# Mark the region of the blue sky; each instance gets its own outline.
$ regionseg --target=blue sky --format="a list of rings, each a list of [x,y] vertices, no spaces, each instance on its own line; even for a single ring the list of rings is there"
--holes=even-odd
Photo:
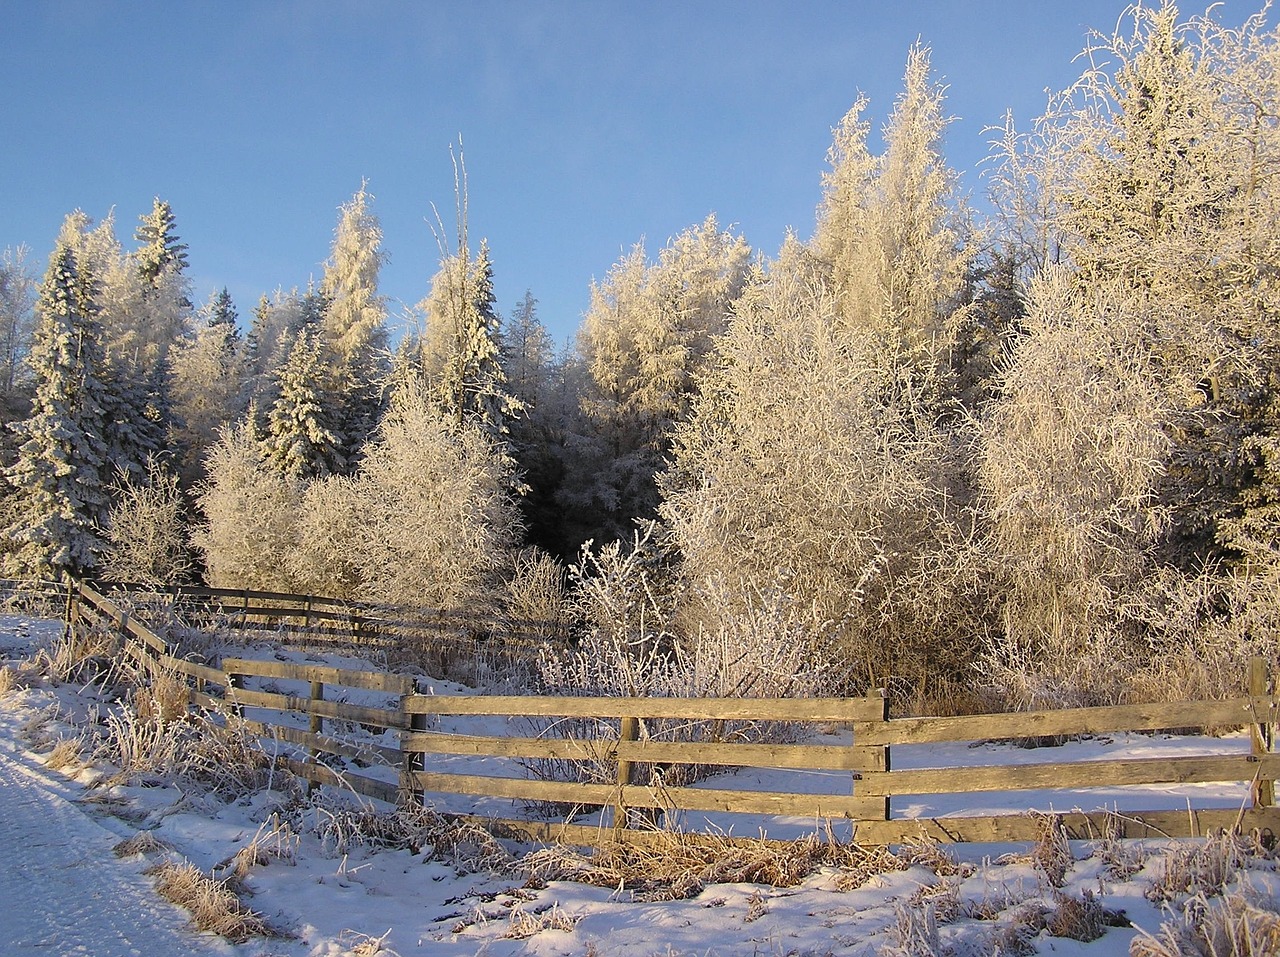
[[[199,302],[225,284],[245,318],[263,291],[304,286],[322,273],[339,207],[367,178],[390,257],[381,282],[394,316],[423,297],[440,258],[430,224],[433,203],[453,226],[452,145],[462,136],[469,179],[471,240],[489,239],[501,312],[532,289],[542,319],[562,342],[576,328],[596,279],[642,238],[652,256],[672,235],[714,213],[767,255],[776,252],[788,227],[811,236],[831,129],[863,91],[875,126],[888,118],[909,50],[917,37],[932,49],[934,72],[949,88],[948,158],[976,196],[983,187],[975,169],[986,148],[983,127],[999,123],[1006,108],[1026,122],[1043,108],[1046,88],[1060,89],[1081,72],[1073,61],[1091,27],[1111,32],[1123,2],[790,0],[786,2],[509,0],[124,2],[0,0],[0,89],[4,89],[4,146],[0,150],[0,248],[26,243],[41,271],[63,216],[79,207],[97,220],[115,206],[118,234],[128,247],[139,215],[160,195],[175,211]],[[1257,8],[1230,1],[1222,18],[1238,21]]]

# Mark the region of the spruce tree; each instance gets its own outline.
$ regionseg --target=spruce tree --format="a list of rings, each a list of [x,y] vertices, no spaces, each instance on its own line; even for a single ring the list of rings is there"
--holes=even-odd
[[[17,519],[5,532],[15,550],[6,558],[7,573],[55,578],[91,572],[99,562],[103,546],[101,534],[107,515],[108,451],[104,436],[106,398],[102,378],[101,329],[95,314],[93,277],[79,270],[74,252],[69,245],[61,244],[55,250],[40,290],[30,363],[37,383],[31,416],[17,427],[23,441],[17,461],[5,475],[20,497]]]
[[[377,423],[381,408],[382,385],[387,371],[388,342],[385,301],[378,293],[378,276],[383,259],[380,224],[369,208],[373,198],[362,188],[342,208],[331,253],[320,287],[324,308],[320,320],[336,415],[347,440],[344,456],[352,462]]]
[[[153,287],[159,286],[165,272],[180,273],[188,264],[186,244],[181,243],[175,232],[176,220],[169,204],[156,197],[150,214],[140,217],[141,223],[135,233],[135,238],[141,245],[135,256],[136,265],[142,278]]]
[[[317,330],[307,328],[300,333],[291,350],[287,361],[277,374],[278,394],[268,413],[267,434],[264,440],[264,458],[267,464],[289,478],[302,479],[341,473],[345,464],[341,434],[335,429],[335,416],[327,400],[323,385],[324,374],[322,349]]]

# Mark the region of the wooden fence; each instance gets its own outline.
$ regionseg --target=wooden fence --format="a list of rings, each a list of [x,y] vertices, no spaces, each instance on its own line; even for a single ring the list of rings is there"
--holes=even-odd
[[[1260,661],[1250,671],[1249,694],[1231,699],[952,717],[889,718],[884,697],[815,699],[659,699],[420,694],[409,676],[270,661],[225,658],[217,668],[182,660],[155,635],[90,586],[79,586],[71,614],[76,627],[107,627],[121,634],[130,655],[188,676],[194,705],[239,716],[280,763],[316,784],[341,787],[390,803],[423,800],[427,794],[467,795],[578,809],[612,809],[592,825],[503,818],[495,823],[536,838],[590,845],[607,836],[643,842],[658,814],[697,812],[758,814],[851,823],[853,839],[865,844],[890,844],[926,836],[945,841],[1018,841],[1035,839],[1043,823],[1027,814],[894,818],[893,799],[911,796],[1217,782],[1250,785],[1250,797],[1238,808],[1073,812],[1058,816],[1071,837],[1095,836],[1107,829],[1121,836],[1192,836],[1222,827],[1280,831],[1280,810],[1273,806],[1273,783],[1280,774],[1280,755],[1271,753],[1272,731],[1280,702]],[[1252,752],[1203,756],[894,770],[893,749],[922,744],[1226,727],[1252,728]],[[683,768],[816,770],[849,774],[844,792],[820,794],[668,785]],[[743,727],[762,725],[773,731],[831,726],[852,730],[852,744],[749,742],[737,738]],[[531,733],[517,736],[465,734],[438,730],[443,718],[469,715],[520,718]],[[454,773],[437,766],[442,758],[461,755],[506,759],[515,776]],[[586,780],[543,779],[524,772],[531,761],[594,774]],[[334,699],[333,691],[370,693],[383,704],[356,704]]]
[[[565,645],[569,640],[567,622],[518,619],[506,616],[257,590],[177,586],[161,589],[150,586],[89,583],[101,595],[126,599],[128,604],[164,605],[184,619],[199,625],[223,627],[242,633],[257,634],[293,647],[325,650],[351,646],[418,663],[437,674],[473,675],[477,661],[498,669],[533,661],[542,645]]]

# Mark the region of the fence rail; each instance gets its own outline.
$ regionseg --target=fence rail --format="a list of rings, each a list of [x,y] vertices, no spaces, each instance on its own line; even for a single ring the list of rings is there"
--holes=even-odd
[[[1034,840],[1042,822],[1020,814],[913,819],[893,818],[893,799],[902,796],[1211,782],[1248,784],[1252,795],[1243,808],[1059,814],[1067,833],[1085,838],[1108,829],[1123,836],[1190,836],[1221,827],[1280,829],[1280,810],[1273,806],[1273,782],[1280,777],[1280,756],[1270,750],[1280,701],[1261,662],[1251,668],[1247,694],[1224,701],[1199,701],[953,717],[889,718],[885,697],[807,699],[672,699],[420,694],[408,675],[226,657],[218,668],[182,659],[160,638],[90,584],[77,586],[68,609],[73,626],[107,628],[119,635],[133,659],[171,669],[189,678],[192,704],[239,716],[248,730],[278,751],[282,741],[299,749],[279,762],[315,784],[342,787],[387,802],[419,801],[430,792],[612,810],[607,834],[641,842],[659,812],[725,812],[850,821],[857,842],[884,845],[925,835],[947,841]],[[893,768],[893,749],[910,745],[1122,732],[1246,726],[1252,730],[1252,753],[902,770]],[[681,783],[680,768],[758,768],[849,772],[845,793],[718,789]],[[531,762],[572,762],[592,770],[594,779],[568,780],[453,772],[427,766],[432,758],[464,755]],[[736,740],[744,727],[797,728],[834,724],[852,731],[852,744],[802,743],[799,733],[780,743]],[[599,826],[502,819],[502,826],[543,839],[592,845],[604,834]],[[526,719],[531,733],[513,736],[437,730],[443,717],[490,716]],[[328,696],[332,690],[385,696],[381,704],[358,704]]]

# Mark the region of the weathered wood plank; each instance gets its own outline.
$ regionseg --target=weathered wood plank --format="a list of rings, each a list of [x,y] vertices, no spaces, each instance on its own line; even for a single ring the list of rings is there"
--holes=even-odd
[[[1226,756],[1084,761],[1079,762],[908,770],[864,773],[856,786],[858,793],[866,795],[952,794],[970,792],[1083,788],[1099,786],[1128,786],[1153,784],[1252,781],[1255,776],[1274,781],[1280,774],[1280,755],[1266,755],[1259,759],[1249,755]]]
[[[1274,720],[1279,699],[1275,695],[1257,698],[1238,698],[1222,701],[1199,701],[1129,705],[971,716],[907,718],[861,724],[855,727],[855,740],[862,745],[893,745],[1135,731],[1159,730],[1172,728],[1240,726]]]
[[[293,680],[312,681],[404,695],[412,693],[414,689],[414,680],[411,676],[374,671],[361,671],[323,666],[275,661],[263,661],[234,658],[227,658],[222,661],[222,669],[228,673]]]
[[[400,750],[369,743],[351,742],[326,735],[261,721],[245,720],[242,725],[251,733],[263,738],[277,738],[286,742],[340,756],[368,761],[374,757],[389,765],[398,767],[402,756]]]
[[[355,792],[391,804],[397,804],[400,794],[398,785],[351,773],[338,773],[322,764],[314,764],[279,756],[277,763],[299,777],[324,785]]]
[[[496,737],[449,734],[428,731],[424,732],[404,732],[401,736],[401,748],[405,753],[475,755],[517,758],[546,758],[575,760],[616,759],[616,741],[567,738]]]
[[[882,748],[793,744],[636,741],[616,743],[618,757],[636,762],[713,765],[717,766],[792,769],[871,771],[883,770],[884,755]]]
[[[1120,837],[1133,838],[1205,836],[1210,830],[1240,827],[1244,830],[1267,828],[1280,834],[1280,808],[1237,809],[1126,812],[1119,816],[1102,811],[1087,813],[1073,812],[1060,816],[1069,837],[1076,839],[1094,839],[1103,835],[1110,820]],[[902,819],[857,823],[853,837],[858,844],[885,845],[930,839],[945,843],[1032,842],[1040,837],[1042,826],[1040,820],[1028,815],[999,815],[995,816],[925,819]]]
[[[546,716],[664,718],[699,720],[748,720],[802,722],[868,722],[879,716],[883,707],[881,699],[815,698],[811,699],[625,698],[478,695],[474,696],[414,695],[406,700],[406,709],[411,713]]]
[[[231,688],[228,692],[228,700],[240,706],[266,708],[279,711],[289,711],[389,728],[408,728],[407,717],[399,711],[320,700],[313,700],[307,697]]]
[[[690,788],[658,788],[577,783],[486,776],[415,772],[412,776],[416,788],[424,791],[475,795],[581,805],[604,805],[621,803],[624,807],[774,814],[807,817],[851,817],[859,819],[875,819],[883,810],[883,800],[842,795],[797,794],[786,792],[756,792]]]
[[[744,767],[874,771],[883,769],[883,749],[827,745],[787,745],[736,743],[626,741],[558,738],[494,737],[418,732],[402,735],[401,747],[405,752],[481,755],[524,758],[548,758],[574,760],[625,760],[637,763],[696,764],[735,767]]]

